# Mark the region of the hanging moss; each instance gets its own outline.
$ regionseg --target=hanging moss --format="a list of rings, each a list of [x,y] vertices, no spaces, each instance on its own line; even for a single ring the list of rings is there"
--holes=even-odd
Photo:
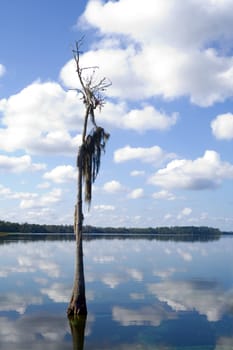
[[[98,174],[100,168],[101,160],[101,156],[105,149],[106,143],[110,136],[104,129],[100,127],[95,127],[92,131],[87,137],[83,145],[82,154],[82,163],[83,179],[85,186],[85,200],[90,207],[92,195],[92,186]]]

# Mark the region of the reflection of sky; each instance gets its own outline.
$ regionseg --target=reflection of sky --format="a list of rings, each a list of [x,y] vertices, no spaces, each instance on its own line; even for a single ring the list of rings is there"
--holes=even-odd
[[[233,250],[233,238],[224,238],[219,241],[194,243],[135,239],[114,240],[104,239],[84,241],[84,258],[86,289],[89,314],[86,329],[86,350],[95,344],[104,349],[107,343],[111,349],[132,349],[142,342],[156,344],[158,349],[163,349],[162,344],[168,344],[163,348],[170,349],[180,340],[172,338],[171,334],[178,334],[180,328],[189,334],[189,340],[183,340],[184,345],[190,345],[192,341],[199,339],[193,332],[192,322],[203,323],[200,342],[205,340],[205,331],[212,334],[208,341],[213,342],[215,350],[220,350],[222,346],[232,346],[233,322],[233,270],[232,266]],[[65,313],[71,290],[73,279],[75,243],[71,241],[56,241],[50,242],[36,241],[34,242],[5,244],[0,246],[0,349],[11,349],[9,343],[16,344],[13,348],[22,349],[28,343],[39,349],[43,343],[50,349],[69,349],[71,336]],[[107,334],[99,329],[109,328]]]
[[[225,293],[215,282],[193,280],[191,281],[164,281],[160,283],[150,284],[148,286],[148,291],[156,296],[161,302],[165,302],[175,311],[183,311],[196,310],[200,314],[206,316],[209,321],[216,321],[220,320],[222,316],[229,308],[233,307],[233,289]]]
[[[141,307],[137,309],[132,309],[114,306],[112,312],[114,320],[120,322],[124,326],[129,326],[134,325],[141,326],[146,324],[153,326],[159,326],[162,321],[175,318],[175,313],[167,312],[160,304],[155,306],[149,306]]]
[[[1,252],[0,263],[0,279],[1,283],[0,306],[0,311],[15,311],[21,314],[25,313],[28,306],[33,305],[40,305],[44,303],[44,294],[53,300],[66,301],[69,294],[70,288],[65,281],[68,280],[70,274],[73,269],[73,258],[64,243],[58,242],[49,243],[37,241],[35,242],[29,242],[25,243],[21,242],[0,246]],[[63,260],[66,255],[67,264],[64,265]],[[70,247],[71,251],[75,250]]]
[[[217,344],[215,348],[215,350],[225,350],[223,349],[229,350],[227,349],[232,350],[233,348],[233,337],[222,337],[218,339]]]
[[[65,335],[69,333],[69,328],[66,319],[60,315],[49,313],[45,313],[41,314],[37,314],[25,315],[15,320],[5,317],[0,317],[0,349],[10,350],[15,349],[19,350],[22,349],[41,349],[43,343],[48,345],[48,349],[61,349],[69,349],[64,342]]]

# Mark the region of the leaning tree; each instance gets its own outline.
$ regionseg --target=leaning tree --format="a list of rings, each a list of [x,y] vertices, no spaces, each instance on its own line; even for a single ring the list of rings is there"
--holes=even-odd
[[[80,65],[80,57],[81,53],[80,49],[82,40],[76,42],[75,48],[73,53],[76,66],[76,70],[80,85],[80,88],[76,89],[85,107],[85,111],[83,123],[82,142],[78,149],[77,160],[78,175],[77,184],[77,200],[75,205],[74,220],[74,233],[76,237],[76,261],[75,276],[71,298],[67,312],[68,316],[87,315],[87,310],[85,292],[85,285],[83,259],[83,249],[82,245],[83,227],[83,195],[89,209],[92,197],[92,186],[98,174],[100,168],[101,156],[105,150],[106,142],[109,138],[109,134],[103,128],[97,124],[95,117],[95,111],[102,108],[104,104],[104,99],[103,92],[112,84],[108,79],[104,78],[96,80],[96,69],[99,67],[86,67],[82,68]]]

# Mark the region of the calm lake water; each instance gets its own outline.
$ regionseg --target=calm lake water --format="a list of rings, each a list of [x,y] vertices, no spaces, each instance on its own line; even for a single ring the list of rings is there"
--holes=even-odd
[[[80,334],[72,335],[70,325],[66,317],[66,311],[72,287],[74,268],[75,241],[65,240],[5,241],[0,237],[0,350],[20,350],[33,349],[60,350],[73,349],[73,342],[75,349],[116,350],[197,350],[233,350],[233,237],[222,237],[221,239],[207,242],[187,242],[163,241],[145,238],[109,239],[104,238],[84,240],[84,258],[88,314],[85,327],[84,347],[82,347]]]

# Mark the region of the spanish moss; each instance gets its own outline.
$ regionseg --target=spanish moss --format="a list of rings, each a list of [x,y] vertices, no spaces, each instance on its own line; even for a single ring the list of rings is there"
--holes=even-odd
[[[91,202],[92,196],[92,184],[94,183],[99,172],[101,161],[101,156],[104,151],[105,153],[105,148],[107,140],[108,140],[110,135],[106,133],[104,129],[100,127],[95,127],[92,131],[86,138],[85,142],[83,144],[82,153],[82,157],[83,157],[82,161],[83,181],[85,185],[85,200],[89,207]]]

